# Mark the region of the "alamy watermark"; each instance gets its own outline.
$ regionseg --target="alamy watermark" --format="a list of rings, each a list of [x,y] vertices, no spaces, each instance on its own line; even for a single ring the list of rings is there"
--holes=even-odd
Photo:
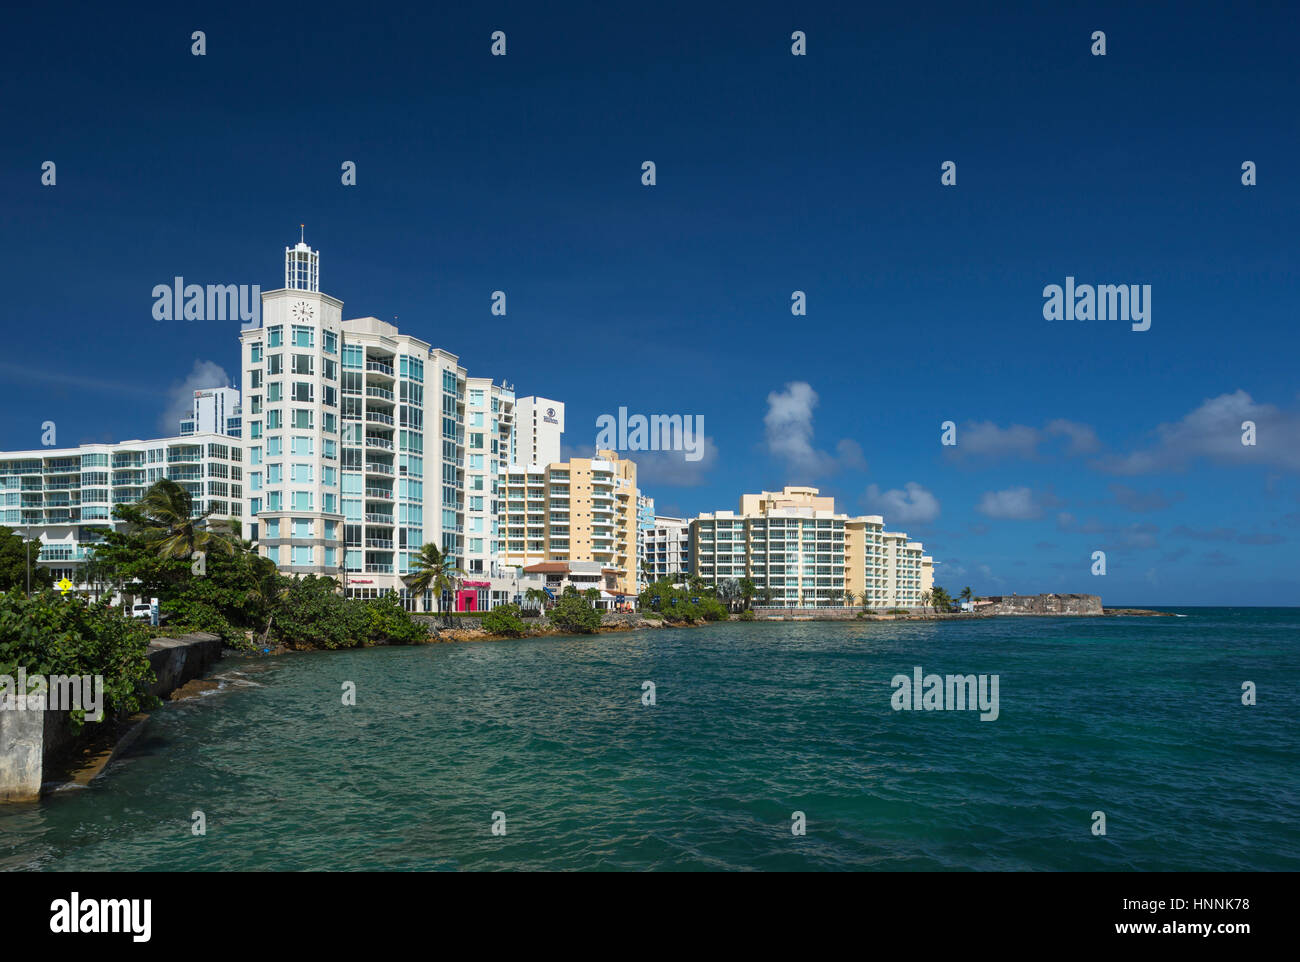
[[[895,690],[891,698],[891,705],[894,711],[911,710],[980,710],[980,721],[993,721],[999,717],[999,691],[1000,679],[998,675],[953,675],[923,674],[922,666],[915,666],[912,675],[898,674],[891,679],[891,685]]]
[[[182,276],[175,276],[171,285],[163,284],[155,285],[152,291],[154,302],[152,313],[155,320],[209,320],[241,320],[241,330],[257,329],[260,325],[260,285],[212,285],[186,284]]]
[[[33,711],[54,710],[58,711],[83,710],[87,721],[101,721],[104,699],[104,675],[61,675],[47,676],[40,674],[28,675],[24,668],[19,668],[16,677],[0,673],[0,710]]]
[[[620,406],[617,415],[603,414],[596,418],[597,435],[596,448],[624,451],[684,451],[686,461],[700,461],[704,454],[704,428],[702,415],[628,415],[628,408]]]
[[[1042,311],[1045,320],[1118,320],[1130,322],[1132,331],[1147,331],[1151,325],[1151,285],[1075,284],[1074,276],[1067,276],[1065,286],[1050,284],[1043,288],[1044,305]]]

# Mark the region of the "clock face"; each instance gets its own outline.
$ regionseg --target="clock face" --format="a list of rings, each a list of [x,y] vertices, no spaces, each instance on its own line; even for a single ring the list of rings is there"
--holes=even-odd
[[[295,320],[304,321],[309,321],[313,319],[314,315],[314,309],[311,303],[304,301],[298,301],[293,306],[291,310],[292,315]]]

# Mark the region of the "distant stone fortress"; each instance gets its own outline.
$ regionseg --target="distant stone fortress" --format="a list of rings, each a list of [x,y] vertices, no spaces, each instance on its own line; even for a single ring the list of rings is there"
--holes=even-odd
[[[977,612],[1003,615],[1102,615],[1104,611],[1100,595],[1092,594],[1040,594],[1034,595],[989,596],[981,598],[976,607]]]

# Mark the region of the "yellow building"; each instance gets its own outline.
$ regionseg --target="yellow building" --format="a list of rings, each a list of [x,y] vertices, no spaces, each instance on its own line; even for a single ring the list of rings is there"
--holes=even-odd
[[[905,534],[885,531],[882,516],[851,517],[835,511],[834,499],[811,487],[787,486],[781,491],[742,495],[739,514],[728,511],[700,515],[691,521],[691,571],[712,584],[730,578],[751,578],[767,604],[785,607],[840,607],[860,604],[869,608],[920,607],[923,593],[933,586],[933,563],[919,542],[910,541]]]
[[[594,458],[579,458],[542,465],[510,465],[505,478],[500,517],[503,564],[526,567],[545,562],[592,562],[613,573],[617,593],[636,594],[637,497],[636,464],[604,449]]]

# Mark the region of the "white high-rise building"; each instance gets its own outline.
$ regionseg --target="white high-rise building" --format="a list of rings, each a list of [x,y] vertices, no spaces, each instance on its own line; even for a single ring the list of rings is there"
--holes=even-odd
[[[226,387],[195,390],[193,399],[191,415],[180,420],[180,436],[186,436],[198,433],[215,433],[239,437],[241,433],[241,418],[240,393],[237,389]]]
[[[690,572],[689,548],[690,544],[689,523],[686,519],[666,516],[655,516],[651,527],[642,533],[644,548],[646,582],[655,582],[665,578],[676,579]]]
[[[511,454],[511,463],[526,467],[530,465],[545,465],[562,461],[561,442],[564,429],[564,417],[565,407],[562,402],[534,396],[517,399],[516,406],[514,448]]]
[[[435,543],[464,574],[454,596],[442,600],[453,608],[480,608],[513,599],[516,579],[498,563],[501,547],[496,518],[499,481],[511,458],[516,403],[513,388],[469,376],[457,357],[374,317],[344,320],[341,301],[319,291],[319,254],[303,242],[286,251],[285,288],[262,293],[262,327],[241,333],[244,438],[248,449],[248,484],[244,530],[288,574],[316,573],[340,578],[349,597],[374,597],[395,589],[411,607],[427,610],[438,604],[430,597],[411,599],[404,580],[424,544]]]

